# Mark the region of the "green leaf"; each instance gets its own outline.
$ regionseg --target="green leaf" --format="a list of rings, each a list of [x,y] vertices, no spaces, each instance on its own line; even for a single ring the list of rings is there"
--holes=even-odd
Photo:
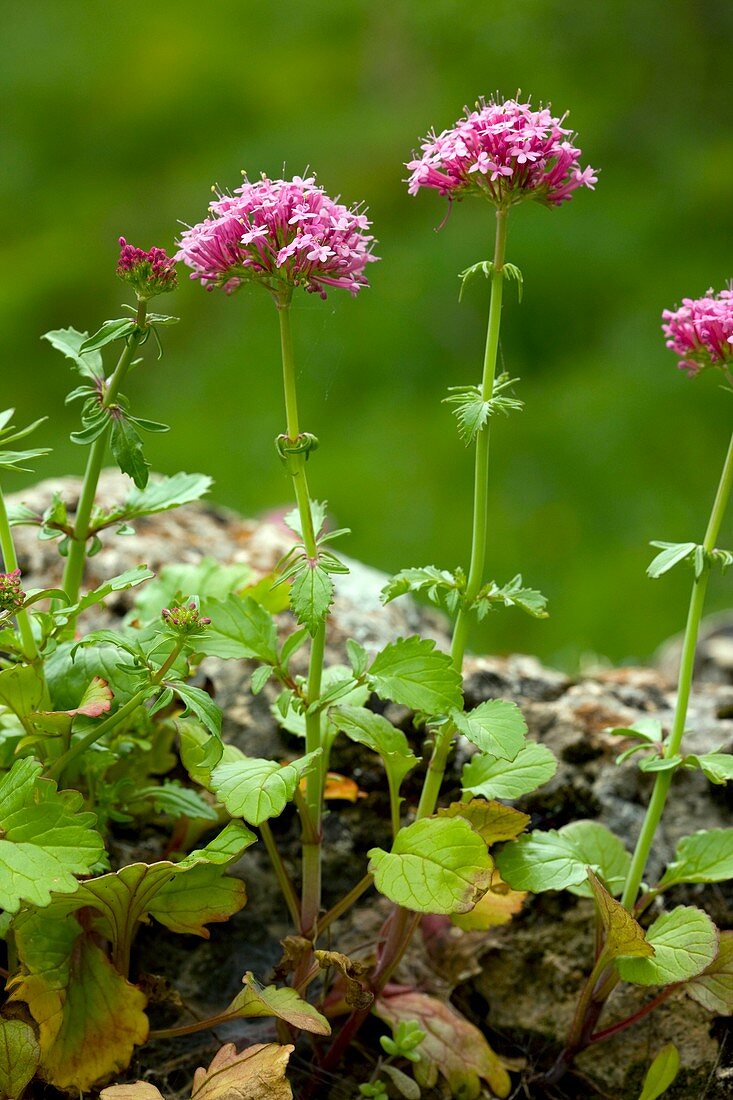
[[[192,820],[217,821],[218,815],[215,809],[197,792],[174,781],[166,781],[161,784],[136,788],[133,794],[124,798],[127,809],[141,803],[150,803],[156,812],[176,818],[184,816]]]
[[[50,902],[52,893],[72,893],[78,886],[75,875],[89,874],[105,850],[101,838],[94,828],[95,814],[80,812],[83,804],[82,794],[74,791],[58,792],[54,782],[40,778],[42,765],[29,757],[17,761],[9,772],[0,779],[0,908],[16,913],[22,903],[44,906]]]
[[[352,706],[339,706],[330,712],[329,717],[334,726],[352,740],[367,747],[381,757],[388,775],[398,790],[406,775],[418,764],[418,760],[412,751],[405,735],[384,717],[362,707]]]
[[[129,318],[118,319],[105,321],[93,335],[85,339],[79,348],[79,354],[84,355],[97,350],[110,343],[120,339],[124,339],[135,331],[136,327],[135,321]]]
[[[720,935],[719,949],[716,957],[701,973],[686,983],[684,990],[695,1000],[709,1011],[718,1015],[733,1016],[733,931],[722,931]]]
[[[82,353],[81,348],[89,338],[87,332],[81,333],[71,328],[47,332],[42,338],[48,341],[52,346],[74,362],[76,368],[82,376],[94,381],[102,380],[104,376],[104,370],[101,356],[98,351],[88,350]]]
[[[160,513],[197,501],[209,491],[213,482],[211,478],[202,474],[190,474],[181,472],[169,477],[161,477],[149,482],[144,489],[133,488],[122,505],[110,513],[109,523],[117,522]],[[188,589],[193,592],[199,589]]]
[[[20,1019],[0,1019],[0,1100],[14,1100],[19,1097],[36,1072],[40,1059],[40,1049],[32,1027]]]
[[[79,1092],[89,1089],[101,1078],[123,1071],[129,1064],[134,1046],[146,1041],[148,1033],[148,1022],[144,1012],[146,996],[116,970],[88,930],[83,929],[75,917],[68,913],[63,918],[45,911],[23,913],[14,926],[16,946],[24,969],[13,979],[11,1001],[25,1001],[38,1026],[41,1056],[40,1071],[43,1079],[60,1089]]]
[[[347,690],[347,685],[354,683],[347,666],[338,664],[329,666],[324,670],[321,686],[320,703],[326,695],[338,694],[338,700],[341,707],[348,706],[358,707],[365,703],[369,693],[368,687],[362,684]],[[283,728],[295,736],[306,737],[304,710],[295,710],[293,693],[290,692],[285,699],[286,692],[278,699],[271,709],[274,716]],[[332,738],[336,736],[337,730],[331,719],[331,710],[325,708],[321,713],[321,726],[322,736]]]
[[[44,693],[43,681],[35,667],[28,665],[15,665],[0,671],[0,704],[6,706],[21,718],[25,718],[38,709],[43,699]]]
[[[225,602],[214,599],[205,601],[205,609],[212,622],[206,633],[197,644],[198,651],[206,655],[220,657],[225,659],[240,658],[254,659],[275,666],[277,665],[277,630],[271,614],[250,597],[242,598],[231,594]]]
[[[408,1100],[420,1100],[421,1094],[420,1088],[416,1081],[395,1066],[388,1063],[381,1066],[381,1072],[387,1074],[400,1094]]]
[[[110,594],[130,589],[156,576],[146,565],[139,565],[111,579],[87,593],[76,603],[72,605],[65,606],[53,612],[54,619],[58,625],[64,625],[89,608],[103,602]]]
[[[570,889],[577,894],[590,897],[591,891],[586,881],[588,866],[598,875],[613,894],[621,893],[631,857],[620,840],[603,825],[592,821],[577,821],[565,826],[558,830],[536,831],[505,846],[497,857],[497,866],[503,878],[515,889],[526,890],[536,893],[548,890]]]
[[[376,847],[369,851],[369,871],[374,875],[376,888],[394,903],[414,911],[434,914],[467,913],[490,886],[493,865],[482,840],[466,821],[459,818],[434,818],[420,820],[398,831],[390,853]]]
[[[476,610],[481,621],[496,603],[507,607],[515,607],[537,618],[543,619],[549,616],[546,610],[546,599],[540,591],[523,586],[522,574],[517,574],[513,579],[500,587],[494,580],[482,588],[472,605]]]
[[[452,711],[451,717],[457,729],[473,744],[483,752],[504,760],[514,761],[524,745],[528,726],[517,704],[504,700],[496,699],[484,702],[469,712]]]
[[[71,730],[74,718],[79,715],[96,718],[110,711],[113,694],[106,681],[96,676],[87,687],[77,707],[64,711],[49,711],[37,712],[32,715],[32,721],[35,728],[54,733],[67,732]]]
[[[147,484],[149,472],[149,465],[144,457],[141,437],[129,420],[123,414],[113,419],[110,440],[111,451],[121,472],[128,475],[139,489],[144,489]]]
[[[283,766],[275,761],[245,757],[234,762],[218,764],[212,771],[212,787],[217,797],[225,806],[232,816],[239,817],[256,826],[270,818],[279,816],[286,804],[292,800],[300,779],[315,766],[322,753],[319,749]]]
[[[683,764],[688,767],[692,766],[700,768],[708,780],[717,785],[723,785],[733,780],[733,753],[714,752],[700,755],[691,755],[684,758]]]
[[[240,592],[251,583],[255,575],[251,567],[246,563],[222,564],[209,556],[194,564],[164,565],[156,579],[135,595],[135,616],[143,620],[158,620],[162,608],[170,605],[178,595],[197,594],[202,603],[202,610],[208,615],[208,600],[226,601],[231,594]]]
[[[334,593],[334,584],[329,574],[318,561],[313,562],[305,557],[299,564],[297,571],[294,575],[290,590],[290,604],[298,622],[307,627],[311,635],[315,635],[328,612],[332,602]]]
[[[672,1042],[661,1049],[654,1059],[645,1077],[639,1100],[656,1100],[664,1094],[677,1077],[680,1067],[680,1058],[678,1050]]]
[[[490,398],[485,399],[479,386],[449,387],[449,396],[442,402],[454,406],[454,412],[457,418],[460,438],[467,446],[473,442],[489,420],[490,416],[500,413],[508,415],[510,411],[521,411],[525,405],[522,401],[505,392],[517,381],[505,373],[496,378]]]
[[[432,716],[447,713],[462,706],[461,679],[454,667],[449,655],[436,649],[434,641],[413,636],[390,644],[378,653],[371,665],[368,675],[370,686],[381,698],[388,699]]]
[[[203,690],[190,684],[179,681],[166,681],[166,686],[173,690],[187,708],[184,714],[193,713],[212,734],[219,738],[221,734],[222,715],[219,708],[209,694]]]
[[[711,883],[733,879],[733,828],[701,831],[679,840],[673,861],[669,864],[659,884],[662,889],[681,883]]]
[[[451,614],[456,611],[460,603],[462,594],[465,589],[465,577],[460,571],[455,575],[446,570],[441,570],[434,566],[418,568],[410,568],[402,570],[390,579],[381,592],[382,601],[386,604],[399,597],[409,593],[424,593],[433,604],[446,609]]]
[[[551,751],[544,745],[530,741],[525,744],[511,763],[497,757],[478,753],[463,767],[462,786],[465,791],[488,798],[502,798],[515,799],[533,791],[551,779],[557,769],[557,761]]]
[[[460,817],[466,819],[488,847],[495,843],[516,838],[530,822],[530,816],[498,802],[474,799],[467,802],[456,802],[447,807],[438,810],[438,817]]]
[[[592,870],[588,869],[588,879],[595,901],[597,910],[604,932],[603,955],[609,962],[619,957],[648,957],[654,955],[654,948],[647,942],[644,931],[626,907],[612,897]]]
[[[322,502],[310,499],[310,507],[314,532],[317,538],[323,529],[327,514],[328,504],[325,500]],[[302,527],[299,510],[296,508],[288,512],[283,518],[284,523],[296,534],[302,539],[303,535]]]
[[[685,981],[701,973],[714,959],[718,950],[718,932],[710,919],[702,910],[689,906],[680,906],[658,917],[647,931],[647,941],[654,949],[654,956],[649,958],[624,958],[617,961],[617,969],[623,980],[639,985],[665,985],[675,982]]]
[[[283,1021],[295,1028],[325,1037],[331,1034],[331,1028],[325,1017],[312,1005],[302,999],[294,989],[285,987],[279,989],[274,986],[262,987],[255,979],[251,972],[247,972],[242,979],[245,988],[235,998],[225,1012],[236,1017],[247,1018],[273,1017]]]
[[[696,544],[691,542],[681,543],[671,543],[652,541],[650,545],[662,549],[661,553],[656,556],[647,568],[646,573],[651,579],[656,579],[668,572],[676,565],[688,558],[693,554],[696,548]]]

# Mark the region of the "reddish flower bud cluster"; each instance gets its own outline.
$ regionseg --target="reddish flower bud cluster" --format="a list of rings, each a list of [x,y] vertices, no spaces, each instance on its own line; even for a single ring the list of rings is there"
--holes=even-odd
[[[437,135],[433,130],[421,146],[422,155],[411,160],[406,167],[412,172],[408,182],[409,193],[414,195],[422,188],[431,188],[451,198],[459,198],[468,193],[480,194],[500,208],[528,199],[535,199],[549,206],[557,206],[569,199],[574,191],[581,187],[594,188],[598,176],[591,167],[581,168],[579,160],[581,152],[574,144],[573,132],[562,125],[564,118],[555,118],[547,108],[533,110],[530,104],[511,100],[497,103],[492,99],[487,102],[482,100],[451,128]]]
[[[8,573],[0,573],[0,613],[13,613],[22,608],[25,597],[21,584],[21,573],[20,568]]]
[[[147,251],[129,244],[123,236],[118,240],[121,248],[116,274],[124,281],[133,287],[139,300],[146,300],[160,294],[174,290],[177,285],[177,274],[175,268],[175,259],[168,256],[163,248],[154,247]]]
[[[685,298],[678,310],[663,310],[663,329],[667,347],[674,351],[679,358],[678,367],[692,377],[708,366],[717,367],[727,372],[733,363],[733,290],[727,289],[715,294],[711,288],[704,297],[697,299]]]
[[[175,605],[171,608],[164,608],[160,614],[164,622],[174,633],[184,636],[200,633],[203,629],[211,623],[211,619],[200,615],[199,609],[195,601],[190,601],[186,606],[180,605]]]

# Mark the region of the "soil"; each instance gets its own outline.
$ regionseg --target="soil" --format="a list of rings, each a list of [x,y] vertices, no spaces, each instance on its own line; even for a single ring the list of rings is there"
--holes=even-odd
[[[485,1032],[494,1050],[526,1066],[515,1075],[517,1097],[637,1099],[648,1063],[666,1042],[676,1042],[684,1069],[666,1095],[672,1100],[721,1100],[733,1096],[732,1042],[728,1021],[712,1018],[686,996],[674,996],[632,1030],[593,1047],[553,1092],[543,1092],[531,1079],[551,1065],[560,1048],[593,953],[590,903],[565,893],[533,897],[512,922],[487,934],[451,937],[447,956],[426,963],[425,936],[418,937],[395,978],[448,998]],[[553,828],[583,817],[599,820],[632,845],[640,824],[651,783],[632,762],[616,767],[617,740],[606,731],[652,713],[668,726],[674,699],[675,642],[664,648],[658,668],[602,669],[572,680],[526,656],[468,658],[465,692],[470,707],[488,698],[512,699],[523,708],[532,737],[547,744],[561,761],[555,779],[516,805],[531,815],[533,828]],[[164,1027],[219,1013],[238,991],[246,970],[268,982],[282,954],[280,941],[291,929],[264,852],[257,844],[232,871],[247,882],[248,906],[225,925],[212,925],[210,940],[177,936],[154,924],[142,930],[136,945],[136,973],[150,991],[152,1027]],[[269,572],[290,542],[280,522],[248,522],[228,511],[201,504],[138,522],[136,538],[108,537],[104,550],[90,562],[92,584],[144,561],[154,570],[168,562],[195,561],[209,554],[224,562],[249,562],[258,572]],[[325,821],[324,905],[330,906],[364,874],[366,849],[389,844],[388,806],[380,767],[370,753],[340,738],[331,767],[355,778],[366,796],[355,804],[333,803]],[[396,637],[419,631],[446,645],[446,623],[404,598],[384,610],[377,598],[384,576],[352,561],[352,573],[339,580],[328,659],[343,662],[345,638],[352,636],[373,651]],[[281,757],[297,751],[297,741],[278,727],[270,712],[271,691],[250,695],[248,663],[206,660],[199,673],[224,711],[224,736],[251,755]],[[729,620],[714,620],[700,646],[698,677],[689,716],[688,752],[733,748],[733,644]],[[207,1063],[224,1040],[241,1046],[276,1038],[270,1021],[243,1021],[176,1040],[151,1042],[139,1050],[126,1080],[142,1079],[158,1086],[166,1097],[188,1097],[194,1068]],[[731,825],[731,802],[723,787],[712,787],[698,771],[680,774],[654,850],[652,875],[672,856],[677,839],[698,829]],[[324,1100],[355,1100],[375,1061],[381,1025],[369,1021],[343,1074],[319,1077],[313,1095]],[[372,893],[332,929],[333,945],[355,957],[368,956],[388,907]],[[18,542],[27,586],[51,585],[61,574],[53,545],[37,541],[32,529],[20,529]],[[721,928],[733,927],[733,887],[679,887],[668,902],[701,904]],[[158,858],[167,839],[154,833],[142,838],[118,830],[114,842],[118,858]],[[298,827],[293,813],[272,824],[293,876],[297,880]],[[650,994],[623,985],[611,998],[604,1025],[631,1014]],[[34,505],[45,503],[59,489],[73,507],[79,483],[69,480],[42,483],[19,497]],[[295,1096],[313,1076],[304,1042],[290,1060]],[[414,730],[407,710],[373,700],[420,747],[421,735]],[[457,791],[460,768],[472,748],[459,742],[444,791],[447,800]],[[414,772],[403,792],[413,806],[421,785],[421,772]],[[121,478],[104,474],[105,499],[121,493]],[[121,593],[111,612],[118,617],[129,608],[129,593]],[[422,1097],[435,1100],[446,1095],[435,1089]]]

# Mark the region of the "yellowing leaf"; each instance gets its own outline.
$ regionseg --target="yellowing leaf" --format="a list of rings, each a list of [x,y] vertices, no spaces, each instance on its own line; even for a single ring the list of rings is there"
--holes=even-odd
[[[199,1068],[194,1076],[191,1100],[292,1100],[292,1090],[285,1076],[288,1060],[293,1049],[293,1045],[258,1044],[237,1053],[234,1044],[227,1044],[220,1049],[207,1069]]]
[[[14,1100],[19,1097],[36,1072],[40,1057],[40,1049],[33,1030],[30,1025],[19,1019],[1,1019],[0,1024],[0,1100]]]
[[[122,977],[76,919],[70,915],[63,919],[49,919],[46,910],[16,922],[16,940],[26,958],[31,957],[35,964],[32,972],[23,972],[12,980],[11,1000],[25,1002],[38,1025],[41,1056],[40,1075],[59,1089],[86,1090],[105,1077],[127,1068],[135,1045],[145,1043],[148,1033],[148,1022],[144,1011],[146,999],[143,993]]]
[[[138,1081],[134,1083],[111,1086],[101,1090],[100,1095],[101,1100],[163,1100],[162,1094],[155,1086],[143,1081]]]
[[[302,999],[294,989],[287,987],[278,988],[271,986],[264,988],[257,982],[250,971],[242,979],[245,989],[238,994],[226,1012],[239,1017],[273,1017],[283,1020],[295,1028],[324,1036],[330,1035],[331,1029],[328,1022],[315,1007]]]
[[[511,1090],[511,1080],[501,1060],[490,1047],[482,1032],[462,1016],[450,1004],[423,993],[411,991],[387,997],[383,995],[377,1002],[373,1011],[393,1028],[402,1021],[415,1021],[426,1035],[419,1048],[420,1061],[414,1064],[413,1071],[418,1084],[426,1088],[434,1087],[440,1074],[444,1077],[453,1095],[466,1100],[476,1100],[483,1095],[483,1082],[487,1083],[496,1097],[507,1098]]]
[[[654,947],[647,941],[644,931],[629,911],[609,894],[593,871],[589,867],[588,878],[595,900],[599,916],[605,932],[604,956],[611,960],[620,957],[650,957],[654,955]]]
[[[488,846],[498,842],[514,839],[526,828],[530,821],[530,816],[496,801],[487,801],[483,799],[473,799],[468,802],[456,802],[445,808],[438,810],[438,816],[465,818]]]
[[[720,943],[717,956],[701,974],[686,983],[684,990],[700,1004],[710,1011],[727,1016],[733,1015],[733,931],[722,931],[720,935]]]
[[[356,782],[352,779],[335,772],[327,772],[326,781],[323,796],[325,800],[340,800],[355,803],[360,799],[368,798],[367,793],[361,790]]]
[[[467,914],[452,914],[452,923],[464,931],[483,931],[489,928],[508,923],[521,909],[528,894],[523,891],[514,891],[504,883],[495,871],[491,887]]]

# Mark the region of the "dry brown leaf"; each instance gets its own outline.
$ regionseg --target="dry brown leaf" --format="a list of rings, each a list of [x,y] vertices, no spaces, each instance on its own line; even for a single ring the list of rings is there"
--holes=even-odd
[[[290,1055],[295,1048],[291,1045],[271,1044],[256,1044],[238,1053],[233,1044],[227,1044],[218,1051],[207,1070],[200,1068],[195,1071],[191,1100],[292,1100],[292,1089],[285,1075]]]

